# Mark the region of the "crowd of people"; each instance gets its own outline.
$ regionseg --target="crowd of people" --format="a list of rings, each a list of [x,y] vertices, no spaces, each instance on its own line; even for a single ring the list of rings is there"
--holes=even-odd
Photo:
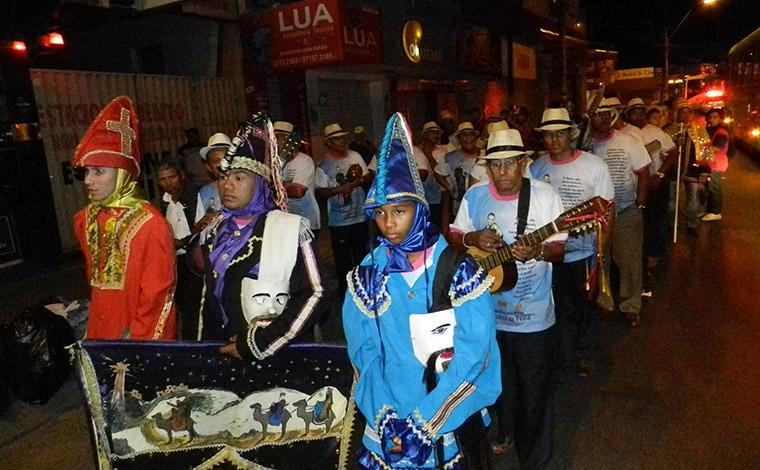
[[[215,132],[204,146],[194,129],[176,157],[155,165],[155,179],[162,192],[160,212],[141,196],[137,184],[141,163],[137,110],[127,97],[118,97],[102,111],[76,149],[72,164],[84,170],[90,204],[77,214],[74,228],[84,254],[92,292],[87,338],[212,340],[224,343],[221,352],[247,360],[267,359],[292,340],[311,340],[312,327],[325,313],[323,274],[312,246],[321,229],[320,199],[325,201],[348,356],[355,367],[355,403],[367,421],[358,462],[362,468],[488,468],[489,456],[515,449],[522,469],[552,468],[552,377],[559,368],[585,377],[594,374],[599,313],[610,319],[618,311],[633,328],[642,321],[642,296],[650,296],[654,275],[669,244],[673,222],[677,221],[679,184],[685,186],[684,218],[688,235],[696,238],[700,221],[720,220],[729,139],[720,108],[706,112],[706,126],[697,122],[694,106],[682,98],[665,108],[634,98],[623,106],[617,98],[602,98],[579,124],[559,105],[545,109],[537,126],[530,128],[527,109],[483,119],[474,112],[457,124],[454,112],[444,111],[414,134],[401,114],[391,116],[381,140],[371,143],[363,127],[355,127],[353,143],[339,122],[327,125],[322,136],[326,150],[318,162],[304,152],[293,124],[256,113],[243,123],[234,138]],[[593,230],[570,234],[556,228],[567,213],[594,198],[605,202],[592,219]]]

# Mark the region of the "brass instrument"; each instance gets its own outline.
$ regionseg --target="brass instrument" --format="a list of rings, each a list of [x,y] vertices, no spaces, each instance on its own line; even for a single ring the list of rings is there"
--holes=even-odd
[[[705,128],[692,123],[687,130],[688,135],[694,146],[696,163],[701,166],[706,165],[715,160],[712,146],[712,142]]]
[[[594,230],[596,237],[597,258],[596,261],[595,275],[591,275],[587,277],[587,288],[590,298],[595,301],[600,308],[609,312],[615,309],[610,279],[610,262],[609,243],[606,243],[606,233],[603,229],[602,224],[606,222],[602,222],[594,224]],[[614,211],[614,208],[609,209]]]

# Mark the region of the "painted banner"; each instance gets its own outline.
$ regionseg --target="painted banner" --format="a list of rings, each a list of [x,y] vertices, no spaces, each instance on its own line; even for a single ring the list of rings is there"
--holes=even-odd
[[[344,346],[327,345],[291,345],[266,360],[251,363],[220,354],[216,343],[143,342],[137,341],[85,341],[79,346],[77,366],[89,413],[99,469],[211,469],[217,466],[248,469],[347,468],[355,462],[353,445],[361,435],[363,423],[353,403],[352,390],[353,372]]]
[[[264,43],[255,45],[256,54],[267,53],[269,66],[272,71],[300,70],[332,64],[382,63],[379,11],[374,6],[359,4],[344,4],[336,0],[305,0],[269,10],[262,15],[271,36],[259,35]]]

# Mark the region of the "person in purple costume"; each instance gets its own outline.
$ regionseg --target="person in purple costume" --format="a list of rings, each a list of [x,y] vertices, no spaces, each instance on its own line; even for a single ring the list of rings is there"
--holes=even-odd
[[[241,128],[221,164],[219,191],[223,208],[217,220],[209,226],[201,247],[204,259],[205,283],[198,339],[228,341],[222,352],[249,360],[269,357],[304,331],[308,331],[323,292],[319,271],[311,245],[312,237],[307,219],[287,212],[286,193],[280,179],[281,164],[271,122],[265,114],[254,114]]]

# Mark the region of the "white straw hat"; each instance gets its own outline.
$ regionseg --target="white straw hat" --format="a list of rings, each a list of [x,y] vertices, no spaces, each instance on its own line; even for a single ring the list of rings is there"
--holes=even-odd
[[[485,154],[482,158],[487,160],[492,159],[498,159],[509,158],[532,154],[533,152],[525,150],[520,133],[514,129],[508,129],[506,130],[498,130],[489,135],[487,147]]]
[[[209,151],[216,149],[225,149],[229,148],[232,144],[231,140],[226,134],[222,133],[215,133],[210,137],[208,141],[207,146],[201,148],[199,151],[200,156],[205,160],[207,159],[207,155]]]
[[[337,123],[333,123],[326,126],[324,130],[324,138],[325,140],[333,138],[345,136],[349,134],[349,132],[342,129],[341,125]]]

